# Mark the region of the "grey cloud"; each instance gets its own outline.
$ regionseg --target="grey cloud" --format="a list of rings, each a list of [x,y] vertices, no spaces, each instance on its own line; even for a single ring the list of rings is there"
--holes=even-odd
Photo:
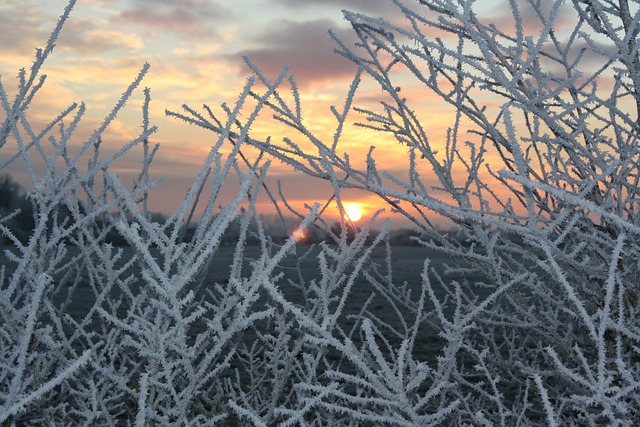
[[[57,15],[49,15],[31,4],[26,2],[8,2],[0,7],[0,35],[0,51],[14,53],[33,53],[36,47],[44,47],[57,19]],[[131,41],[127,39],[126,34],[115,31],[101,31],[94,21],[73,16],[65,24],[56,43],[59,48],[72,50],[84,53],[99,53],[124,47],[129,48],[133,47]]]
[[[162,31],[169,31],[195,37],[205,37],[215,35],[212,23],[230,16],[229,10],[210,0],[184,0],[180,1],[168,0],[135,0],[132,7],[119,13],[111,19],[115,22],[123,22],[143,26]]]
[[[516,0],[516,4],[520,14],[525,32],[532,34],[539,33],[544,26],[540,19],[537,12],[527,0]],[[489,10],[483,18],[483,22],[495,24],[498,28],[507,29],[513,28],[515,24],[513,13],[511,9],[500,4],[496,4],[493,8]],[[554,27],[556,31],[564,29],[568,25],[576,19],[576,14],[572,6],[566,5],[559,8]],[[553,0],[541,0],[539,8],[543,15],[548,16],[551,12]]]
[[[395,9],[395,5],[390,0],[277,0],[281,4],[290,7],[299,8],[311,6],[326,6],[337,7],[341,9],[346,9],[355,11],[368,13],[383,12]]]
[[[45,16],[34,9],[29,3],[9,2],[0,6],[0,36],[0,48],[3,52],[20,53],[29,53],[34,52],[36,47],[44,47],[50,30],[46,27],[50,24]]]
[[[248,56],[267,76],[274,77],[279,73],[284,65],[289,65],[299,84],[303,85],[313,82],[323,81],[353,74],[354,70],[352,63],[333,52],[337,46],[328,33],[328,29],[333,27],[336,34],[339,38],[348,44],[354,40],[351,30],[343,28],[337,28],[331,20],[324,19],[299,23],[290,21],[276,21],[269,28],[275,28],[255,40],[263,46],[240,51],[228,58],[241,64],[242,56]]]
[[[117,49],[133,47],[131,41],[127,41],[127,34],[115,31],[97,31],[96,25],[88,20],[77,19],[68,21],[60,37],[58,44],[64,48],[69,48],[82,53],[99,53]]]

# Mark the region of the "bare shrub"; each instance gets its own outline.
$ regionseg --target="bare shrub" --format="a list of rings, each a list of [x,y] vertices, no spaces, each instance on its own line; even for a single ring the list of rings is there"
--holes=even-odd
[[[147,64],[100,127],[85,141],[74,140],[85,106],[73,104],[41,130],[32,129],[27,108],[44,81],[39,72],[74,4],[73,0],[30,70],[20,72],[18,94],[12,103],[0,85],[3,115],[0,148],[17,147],[7,162],[21,162],[33,188],[28,190],[35,225],[27,240],[16,238],[9,222],[18,212],[1,213],[0,228],[14,246],[5,250],[0,279],[0,421],[18,424],[363,425],[634,425],[640,421],[638,245],[638,117],[640,106],[637,36],[640,14],[636,3],[605,1],[508,1],[513,26],[500,28],[481,16],[473,1],[421,0],[410,5],[393,0],[406,19],[400,24],[345,11],[359,41],[354,47],[337,41],[339,53],[359,66],[342,108],[330,108],[337,122],[333,140],[323,142],[307,129],[297,87],[285,70],[272,82],[247,60],[255,72],[233,105],[167,114],[216,133],[216,142],[179,208],[163,222],[154,221],[146,206],[153,183],[148,174],[158,147],[149,146],[155,128],[148,123],[149,90],[145,90],[141,134],[112,156],[102,155],[103,133],[134,93],[148,69]],[[255,206],[261,191],[280,206],[265,180],[271,156],[331,185],[339,207],[344,188],[356,188],[375,194],[423,230],[424,257],[411,281],[397,279],[385,230],[374,236],[372,222],[358,231],[344,220],[333,229],[325,224],[318,205],[301,214],[302,227],[320,225],[335,243],[323,242],[300,255],[293,237],[280,244],[268,238]],[[342,129],[357,114],[365,117],[358,124],[379,131],[381,145],[392,138],[409,153],[405,178],[384,173],[373,146],[360,166],[341,151]],[[429,137],[428,124],[399,87],[409,74],[424,93],[435,94],[452,107],[452,123],[443,143]],[[296,133],[288,138],[265,141],[252,137],[250,127],[267,110]],[[143,146],[141,175],[129,187],[108,169],[116,158],[132,154],[133,147]],[[354,106],[362,79],[376,81],[385,97],[379,110]],[[231,261],[221,267],[222,236],[235,220],[239,230]],[[242,183],[234,200],[218,208],[219,189],[231,178]],[[460,226],[457,235],[441,232],[430,219],[436,213]],[[184,238],[197,204],[205,212],[188,240]],[[369,295],[354,312],[348,302],[364,286]],[[301,264],[310,257],[316,263],[315,275],[302,274]],[[116,248],[106,238],[115,234],[129,245]],[[259,151],[253,160],[242,153],[247,146]],[[434,340],[426,355],[424,339]]]

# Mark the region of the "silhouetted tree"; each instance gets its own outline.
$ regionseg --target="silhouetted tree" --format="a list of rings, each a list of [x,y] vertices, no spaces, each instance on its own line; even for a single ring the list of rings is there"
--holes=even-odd
[[[21,190],[22,192],[20,185],[8,174],[5,173],[0,175],[0,210],[6,212],[13,208],[17,203],[20,196]]]

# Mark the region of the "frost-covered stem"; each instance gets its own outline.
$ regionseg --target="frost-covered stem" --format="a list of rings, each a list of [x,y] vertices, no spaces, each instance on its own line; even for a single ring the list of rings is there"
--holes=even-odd
[[[546,411],[548,425],[551,427],[557,427],[558,425],[547,391],[542,382],[540,375],[537,372],[534,376],[534,380],[537,386],[544,405],[545,413]]]
[[[631,62],[627,66],[630,76],[634,82],[633,86],[635,93],[634,97],[636,104],[636,129],[640,129],[640,52],[638,52],[638,34],[640,30],[640,23],[637,16],[638,12],[636,10],[636,17],[633,17],[630,10],[628,0],[619,0],[620,18],[623,24],[625,32],[625,39],[627,50],[623,53],[630,58],[626,62]]]
[[[25,79],[25,70],[21,69],[19,90],[11,107],[6,110],[7,116],[4,120],[0,129],[0,149],[6,144],[6,140],[11,130],[11,121],[16,121],[18,112],[26,110],[36,94],[40,89],[44,83],[46,76],[42,75],[36,84],[36,80],[44,63],[54,49],[56,42],[63,27],[69,17],[72,10],[77,0],[69,0],[64,10],[63,14],[59,18],[56,26],[50,35],[45,48],[36,50],[36,58],[31,67],[28,78]]]
[[[145,190],[143,194],[143,211],[145,216],[149,216],[148,205],[148,191],[147,189],[149,185],[149,167],[152,159],[149,152],[149,141],[146,136],[143,141],[143,163],[141,175],[138,180],[142,179],[142,185]],[[143,127],[143,134],[149,134],[149,109],[151,98],[149,88],[145,88],[144,91],[145,98],[142,111],[143,113],[142,121]]]
[[[0,422],[4,422],[10,417],[24,411],[28,405],[44,396],[53,389],[62,383],[90,361],[91,355],[91,351],[87,350],[82,355],[82,356],[55,377],[44,384],[36,390],[20,397],[20,400],[0,412]]]
[[[14,362],[18,366],[14,367],[16,372],[9,387],[9,394],[7,398],[7,403],[14,405],[18,399],[20,393],[24,392],[22,383],[28,357],[27,353],[33,337],[36,319],[39,313],[39,309],[45,288],[50,284],[51,278],[43,273],[36,279],[34,286],[34,291],[32,295],[32,299],[25,324],[25,330],[21,337],[17,350],[17,358]]]

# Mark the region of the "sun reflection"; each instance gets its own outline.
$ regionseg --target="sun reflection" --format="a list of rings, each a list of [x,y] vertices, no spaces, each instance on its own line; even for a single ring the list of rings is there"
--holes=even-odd
[[[297,243],[304,243],[308,238],[308,234],[306,230],[301,228],[297,228],[293,230],[292,229],[291,236],[296,242]]]

